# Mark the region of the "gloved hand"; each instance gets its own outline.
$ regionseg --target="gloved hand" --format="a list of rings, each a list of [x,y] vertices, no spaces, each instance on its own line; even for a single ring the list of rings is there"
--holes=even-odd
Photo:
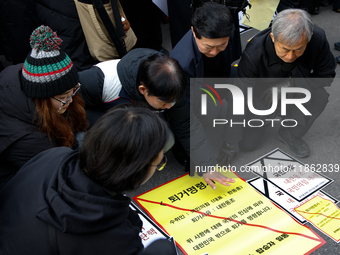
[[[224,143],[221,148],[220,153],[217,159],[217,163],[222,166],[225,165],[227,166],[230,165],[231,161],[235,155],[239,152],[239,148],[238,143],[234,143],[224,142]]]

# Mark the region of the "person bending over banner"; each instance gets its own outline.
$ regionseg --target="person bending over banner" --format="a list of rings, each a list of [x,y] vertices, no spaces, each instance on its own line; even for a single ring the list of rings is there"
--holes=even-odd
[[[274,19],[271,27],[264,30],[255,35],[247,45],[242,55],[238,68],[238,75],[246,86],[254,89],[254,96],[253,103],[256,109],[270,109],[274,100],[273,94],[279,97],[286,91],[291,91],[293,87],[303,89],[310,98],[303,106],[310,114],[306,114],[293,104],[288,107],[285,115],[281,113],[281,117],[292,120],[296,123],[288,127],[280,126],[277,138],[286,144],[294,155],[298,157],[307,157],[310,153],[309,147],[302,138],[308,131],[327,105],[329,95],[324,86],[330,86],[335,76],[336,61],[331,52],[324,30],[314,25],[309,14],[305,10],[293,9],[287,9],[280,12]],[[239,144],[241,150],[247,151],[255,148],[261,140],[268,125],[261,127],[244,127],[243,138]],[[270,115],[259,116],[249,112],[248,119],[269,119],[279,113],[278,109]],[[299,102],[302,93],[291,93],[291,101]],[[274,93],[273,87],[277,87],[278,91]],[[276,79],[276,83],[270,82]]]

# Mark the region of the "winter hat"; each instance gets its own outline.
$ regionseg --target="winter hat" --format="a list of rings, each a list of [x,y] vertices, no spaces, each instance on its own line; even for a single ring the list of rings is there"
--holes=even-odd
[[[59,46],[61,45],[62,41],[50,27],[42,25],[34,30],[30,38],[30,44],[32,49],[25,61],[22,70],[22,77],[21,81],[22,89],[28,97],[35,98],[46,98],[64,93],[66,91],[76,86],[78,82],[78,75],[69,56],[61,50]]]

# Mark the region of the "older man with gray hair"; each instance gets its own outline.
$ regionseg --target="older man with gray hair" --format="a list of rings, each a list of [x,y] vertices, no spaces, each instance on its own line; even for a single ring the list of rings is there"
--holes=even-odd
[[[324,110],[328,102],[329,95],[324,87],[330,86],[335,76],[336,61],[331,52],[324,30],[314,25],[309,14],[305,11],[298,9],[286,9],[278,14],[273,20],[272,27],[264,30],[255,35],[247,45],[239,62],[238,75],[246,86],[253,88],[253,104],[256,109],[270,109],[275,106],[274,102],[280,98],[282,87],[297,87],[307,89],[312,97],[302,105],[311,115],[303,114],[300,108],[294,105],[287,105],[286,114],[279,113],[280,104],[278,104],[277,110],[268,115],[257,116],[249,111],[247,118],[264,120],[278,116],[290,120],[294,120],[295,125],[281,125],[277,138],[286,144],[294,155],[298,157],[308,157],[311,150],[302,138],[308,131],[316,119]],[[245,151],[254,149],[259,143],[265,134],[268,124],[260,127],[244,127],[243,137],[240,143],[240,149]],[[289,93],[293,101],[301,99],[301,93]],[[272,88],[277,86],[277,92]]]

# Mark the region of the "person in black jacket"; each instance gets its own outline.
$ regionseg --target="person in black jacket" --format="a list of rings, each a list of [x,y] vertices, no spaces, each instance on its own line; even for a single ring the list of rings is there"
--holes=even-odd
[[[230,78],[232,70],[231,65],[234,60],[233,55],[234,50],[231,45],[232,45],[233,20],[232,15],[228,7],[219,3],[213,2],[207,2],[199,6],[192,15],[192,27],[177,44],[170,54],[170,56],[177,60],[184,70],[186,74],[188,84],[190,84],[190,78]],[[230,166],[231,161],[238,151],[238,144],[242,135],[242,129],[236,128],[229,128],[227,125],[224,131],[226,135],[225,141],[222,146],[219,156],[216,158],[213,152],[206,156],[210,157],[208,166],[213,166],[217,164]],[[200,100],[196,96],[190,95],[194,99],[192,103],[195,111],[201,107]],[[232,116],[232,107],[228,107],[227,115],[223,118],[236,120],[238,116]],[[228,100],[228,106],[232,104],[232,99],[230,94],[222,92],[221,98]],[[211,145],[206,151],[212,151]],[[191,94],[193,91],[193,86],[191,86]],[[186,98],[191,98],[188,94]],[[201,123],[205,120],[200,119]]]
[[[190,109],[189,100],[184,96],[186,89],[186,76],[178,62],[164,54],[154,50],[139,48],[131,51],[120,60],[112,60],[103,62],[86,71],[79,72],[79,78],[82,85],[81,90],[90,123],[94,123],[98,117],[111,108],[122,103],[143,103],[164,116],[169,123],[172,131],[192,160],[197,165],[210,165],[215,166],[214,162],[210,162],[212,153],[207,146],[207,140],[202,134],[202,126],[194,116],[190,116]],[[202,175],[212,187],[216,186],[211,182],[214,178],[225,185],[229,185],[227,182],[232,180],[216,174]],[[190,146],[197,148],[194,152],[190,152]],[[196,127],[195,132],[190,132],[190,127]],[[172,146],[168,145],[166,151]]]
[[[75,4],[73,0],[34,0],[36,8],[36,17],[38,21],[38,25],[43,24],[49,26],[53,30],[57,32],[59,36],[63,41],[62,50],[69,55],[72,60],[77,71],[86,70],[98,62],[91,56],[81,25],[76,8]]]
[[[90,54],[80,22],[74,1],[72,0],[21,0],[11,1],[0,1],[0,48],[3,47],[5,58],[14,64],[22,63],[30,51],[30,47],[28,42],[31,32],[37,27],[43,24],[50,27],[52,30],[57,32],[59,37],[64,41],[60,48],[72,59],[76,71],[86,70],[98,62]]]
[[[131,199],[121,193],[125,191],[136,189],[150,178],[163,161],[163,150],[168,138],[168,126],[155,114],[146,108],[121,106],[111,110],[99,120],[96,124],[85,136],[83,145],[79,151],[64,147],[50,149],[39,154],[27,163],[3,188],[0,193],[1,206],[0,211],[0,240],[1,254],[32,254],[37,255],[70,254],[122,254],[127,255],[138,254],[144,249],[139,233],[142,227],[142,223],[136,212],[129,208]],[[167,251],[168,255],[177,253],[173,250]]]
[[[77,148],[76,133],[85,131],[88,125],[83,101],[77,93],[79,89],[78,75],[69,56],[60,49],[61,39],[48,26],[40,26],[31,34],[31,43],[32,49],[23,64],[12,65],[3,70],[0,75],[0,186],[30,159],[42,151],[57,146],[66,146],[72,148]]]
[[[253,101],[256,109],[271,109],[274,93],[278,98],[282,94],[281,89],[285,90],[289,87],[299,87],[309,91],[311,98],[302,105],[311,115],[304,114],[299,107],[290,104],[285,115],[277,110],[268,115],[261,116],[250,114],[249,119],[270,119],[280,114],[283,119],[290,119],[295,121],[287,127],[281,125],[277,138],[285,143],[296,157],[309,157],[310,149],[302,138],[308,131],[314,122],[327,106],[329,94],[324,87],[330,86],[335,76],[336,63],[329,46],[324,30],[314,25],[309,14],[305,11],[298,9],[287,9],[280,12],[275,18],[271,27],[260,32],[249,42],[244,51],[238,66],[238,75],[246,86],[253,88],[254,97]],[[254,128],[249,126],[245,127],[242,140],[239,147],[245,151],[254,149],[260,142],[268,125]],[[301,97],[302,93],[293,93],[286,97],[296,102]],[[278,93],[273,92],[272,87],[278,87]],[[252,79],[254,78],[266,78],[268,79]],[[280,78],[275,80],[270,78]]]

